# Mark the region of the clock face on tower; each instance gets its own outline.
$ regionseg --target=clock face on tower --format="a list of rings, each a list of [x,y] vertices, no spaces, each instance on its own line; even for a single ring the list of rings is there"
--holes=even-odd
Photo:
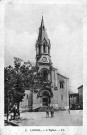
[[[47,58],[45,57],[43,57],[42,60],[42,62],[47,62]]]

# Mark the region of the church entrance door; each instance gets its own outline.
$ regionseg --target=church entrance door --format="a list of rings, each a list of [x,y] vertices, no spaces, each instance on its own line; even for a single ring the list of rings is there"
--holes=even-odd
[[[44,97],[43,96],[42,101],[43,106],[48,106],[49,102],[48,97]]]

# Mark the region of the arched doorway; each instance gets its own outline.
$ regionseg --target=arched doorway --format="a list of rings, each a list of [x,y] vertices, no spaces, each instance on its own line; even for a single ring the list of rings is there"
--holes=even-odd
[[[49,102],[49,98],[45,96],[43,97],[42,98],[42,105],[44,106],[48,106]]]
[[[41,92],[42,102],[42,106],[48,106],[50,104],[50,100],[51,96],[49,91],[48,90],[44,90]]]

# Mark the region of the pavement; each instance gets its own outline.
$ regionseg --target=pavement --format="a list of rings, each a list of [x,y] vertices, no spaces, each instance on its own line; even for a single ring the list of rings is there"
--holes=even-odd
[[[44,112],[24,112],[20,114],[20,119],[14,120],[13,120],[10,122],[16,124],[14,125],[23,126],[82,126],[83,124],[83,110],[71,110],[70,113],[70,115],[68,111],[58,111],[54,113],[54,117],[52,119],[51,117],[47,118],[46,117],[46,113]]]

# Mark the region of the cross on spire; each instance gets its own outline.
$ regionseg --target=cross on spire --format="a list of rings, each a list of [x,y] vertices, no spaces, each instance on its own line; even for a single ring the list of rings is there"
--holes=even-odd
[[[42,13],[42,19],[43,17],[43,11]]]

